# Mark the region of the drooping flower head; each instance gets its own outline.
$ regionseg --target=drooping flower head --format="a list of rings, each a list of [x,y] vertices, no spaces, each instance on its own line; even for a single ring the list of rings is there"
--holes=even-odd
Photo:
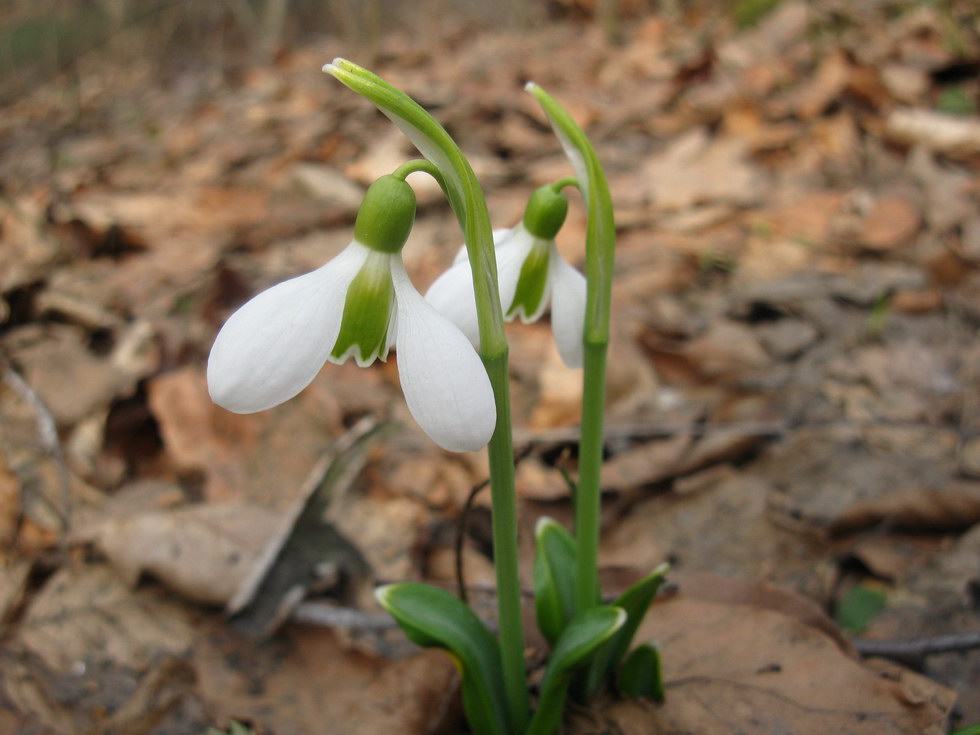
[[[494,237],[500,301],[507,321],[518,317],[526,324],[540,319],[550,301],[552,325],[558,349],[565,363],[571,367],[581,367],[583,360],[582,342],[586,294],[586,279],[560,255],[554,239],[564,222],[569,202],[557,185],[547,185],[536,190],[530,199],[521,222],[511,229],[495,230]],[[475,345],[479,342],[475,301],[472,291],[470,265],[462,249],[452,267],[435,281],[426,294],[426,299],[464,332]]]
[[[415,194],[402,178],[384,175],[369,187],[356,220],[353,240],[337,257],[316,270],[264,290],[232,314],[218,334],[208,360],[207,376],[210,395],[216,403],[235,413],[251,413],[270,408],[292,398],[308,385],[327,361],[342,364],[352,356],[360,366],[370,365],[377,359],[385,360],[392,345],[397,349],[400,380],[410,412],[426,433],[439,445],[452,451],[473,451],[487,444],[495,426],[496,416],[490,381],[479,357],[462,332],[427,303],[410,282],[400,254],[415,220]]]

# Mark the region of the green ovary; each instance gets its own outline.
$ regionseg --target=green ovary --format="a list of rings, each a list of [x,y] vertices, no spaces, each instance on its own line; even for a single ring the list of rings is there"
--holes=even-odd
[[[538,313],[546,290],[550,252],[549,244],[543,241],[537,241],[532,248],[522,266],[512,303],[507,311],[506,315],[509,319],[522,311],[524,318],[530,319]]]
[[[385,254],[372,253],[350,285],[346,297],[340,332],[331,354],[334,359],[342,359],[352,348],[356,348],[354,354],[359,363],[364,364],[385,353],[394,297],[391,273]]]

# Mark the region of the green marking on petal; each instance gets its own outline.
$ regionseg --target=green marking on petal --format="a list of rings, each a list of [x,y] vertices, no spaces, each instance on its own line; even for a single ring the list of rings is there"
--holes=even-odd
[[[522,266],[512,302],[506,313],[508,319],[520,314],[524,320],[529,321],[535,319],[541,312],[547,284],[549,262],[550,258],[550,244],[543,240],[536,240]]]
[[[394,299],[394,291],[389,261],[391,256],[373,251],[350,284],[346,297],[340,332],[331,354],[332,358],[341,361],[353,353],[359,365],[366,366],[378,357],[386,354],[388,333]]]

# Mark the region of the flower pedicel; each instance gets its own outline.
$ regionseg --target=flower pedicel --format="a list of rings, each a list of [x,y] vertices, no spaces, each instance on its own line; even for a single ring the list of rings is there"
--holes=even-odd
[[[554,239],[565,219],[569,202],[559,189],[567,180],[536,189],[528,204],[522,221],[512,228],[493,231],[498,274],[499,294],[507,321],[519,316],[524,323],[536,322],[551,301],[552,326],[559,351],[565,363],[571,367],[581,367],[583,360],[582,335],[585,315],[586,283],[584,276],[569,264],[558,252]],[[476,306],[472,288],[471,268],[463,248],[452,267],[436,280],[426,294],[426,299],[462,330],[475,345],[479,343]]]

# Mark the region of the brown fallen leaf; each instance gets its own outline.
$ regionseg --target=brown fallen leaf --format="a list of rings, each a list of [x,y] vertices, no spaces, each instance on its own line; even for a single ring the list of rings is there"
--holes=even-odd
[[[106,565],[76,565],[64,567],[52,576],[30,603],[14,637],[15,644],[37,655],[53,670],[65,671],[94,662],[109,662],[134,669],[141,669],[160,654],[181,654],[189,649],[195,631],[186,611],[157,592],[149,590],[132,590]]]
[[[865,219],[861,230],[857,236],[858,242],[863,246],[873,250],[889,250],[909,242],[920,229],[921,219],[915,207],[907,198],[899,196],[887,196],[877,199]]]
[[[281,638],[261,646],[251,645],[218,631],[199,640],[193,661],[199,676],[199,692],[215,722],[245,718],[280,735],[347,735],[351,733],[422,735],[459,728],[458,679],[450,658],[440,651],[429,651],[392,663],[346,649],[331,630],[291,626],[285,629]]]
[[[942,488],[923,487],[914,489],[896,490],[882,497],[869,502],[859,502],[844,509],[835,519],[829,529],[836,533],[844,533],[885,523],[897,528],[907,529],[954,530],[967,528],[980,522],[980,483],[961,480],[952,480]]]
[[[819,115],[840,96],[848,82],[850,65],[846,55],[841,49],[835,49],[823,57],[814,75],[800,87],[795,105],[797,114],[806,119]]]
[[[765,189],[762,173],[747,159],[747,142],[736,137],[711,139],[705,129],[695,129],[677,139],[662,153],[650,159],[643,169],[648,189],[653,202],[660,210],[674,210],[708,202],[723,202],[746,205],[756,202],[763,194]]]
[[[825,735],[830,732],[857,735],[942,735],[955,700],[954,692],[911,671],[890,669],[886,678],[843,652],[836,641],[826,633],[782,612],[749,605],[734,605],[689,598],[684,593],[655,604],[638,634],[638,640],[657,639],[664,652],[666,702],[657,706],[642,700],[628,699],[600,704],[592,711],[573,716],[569,731],[578,735],[612,731],[625,734],[738,732],[747,735],[765,735],[776,732],[792,735]],[[604,723],[605,730],[595,724],[596,719]]]
[[[230,600],[277,525],[277,514],[269,509],[245,504],[228,502],[197,505],[170,510],[152,511],[112,517],[106,520],[96,532],[97,546],[130,585],[135,585],[142,574],[148,573],[171,589],[192,600],[208,604],[223,605]]]
[[[0,554],[0,626],[4,626],[11,615],[23,601],[27,588],[29,577],[33,564],[30,560],[10,556],[6,554]]]
[[[975,118],[964,118],[924,109],[901,108],[893,111],[886,119],[885,130],[889,138],[905,144],[920,144],[930,149],[944,153],[975,154],[980,151],[980,122]]]
[[[794,530],[787,530],[772,522],[768,506],[772,488],[766,478],[728,468],[727,472],[713,468],[699,473],[707,475],[703,484],[694,485],[683,495],[667,494],[647,499],[631,507],[626,515],[603,531],[599,555],[604,565],[617,565],[651,569],[667,559],[679,573],[705,571],[793,582],[795,586],[803,586],[818,573],[819,545]]]

